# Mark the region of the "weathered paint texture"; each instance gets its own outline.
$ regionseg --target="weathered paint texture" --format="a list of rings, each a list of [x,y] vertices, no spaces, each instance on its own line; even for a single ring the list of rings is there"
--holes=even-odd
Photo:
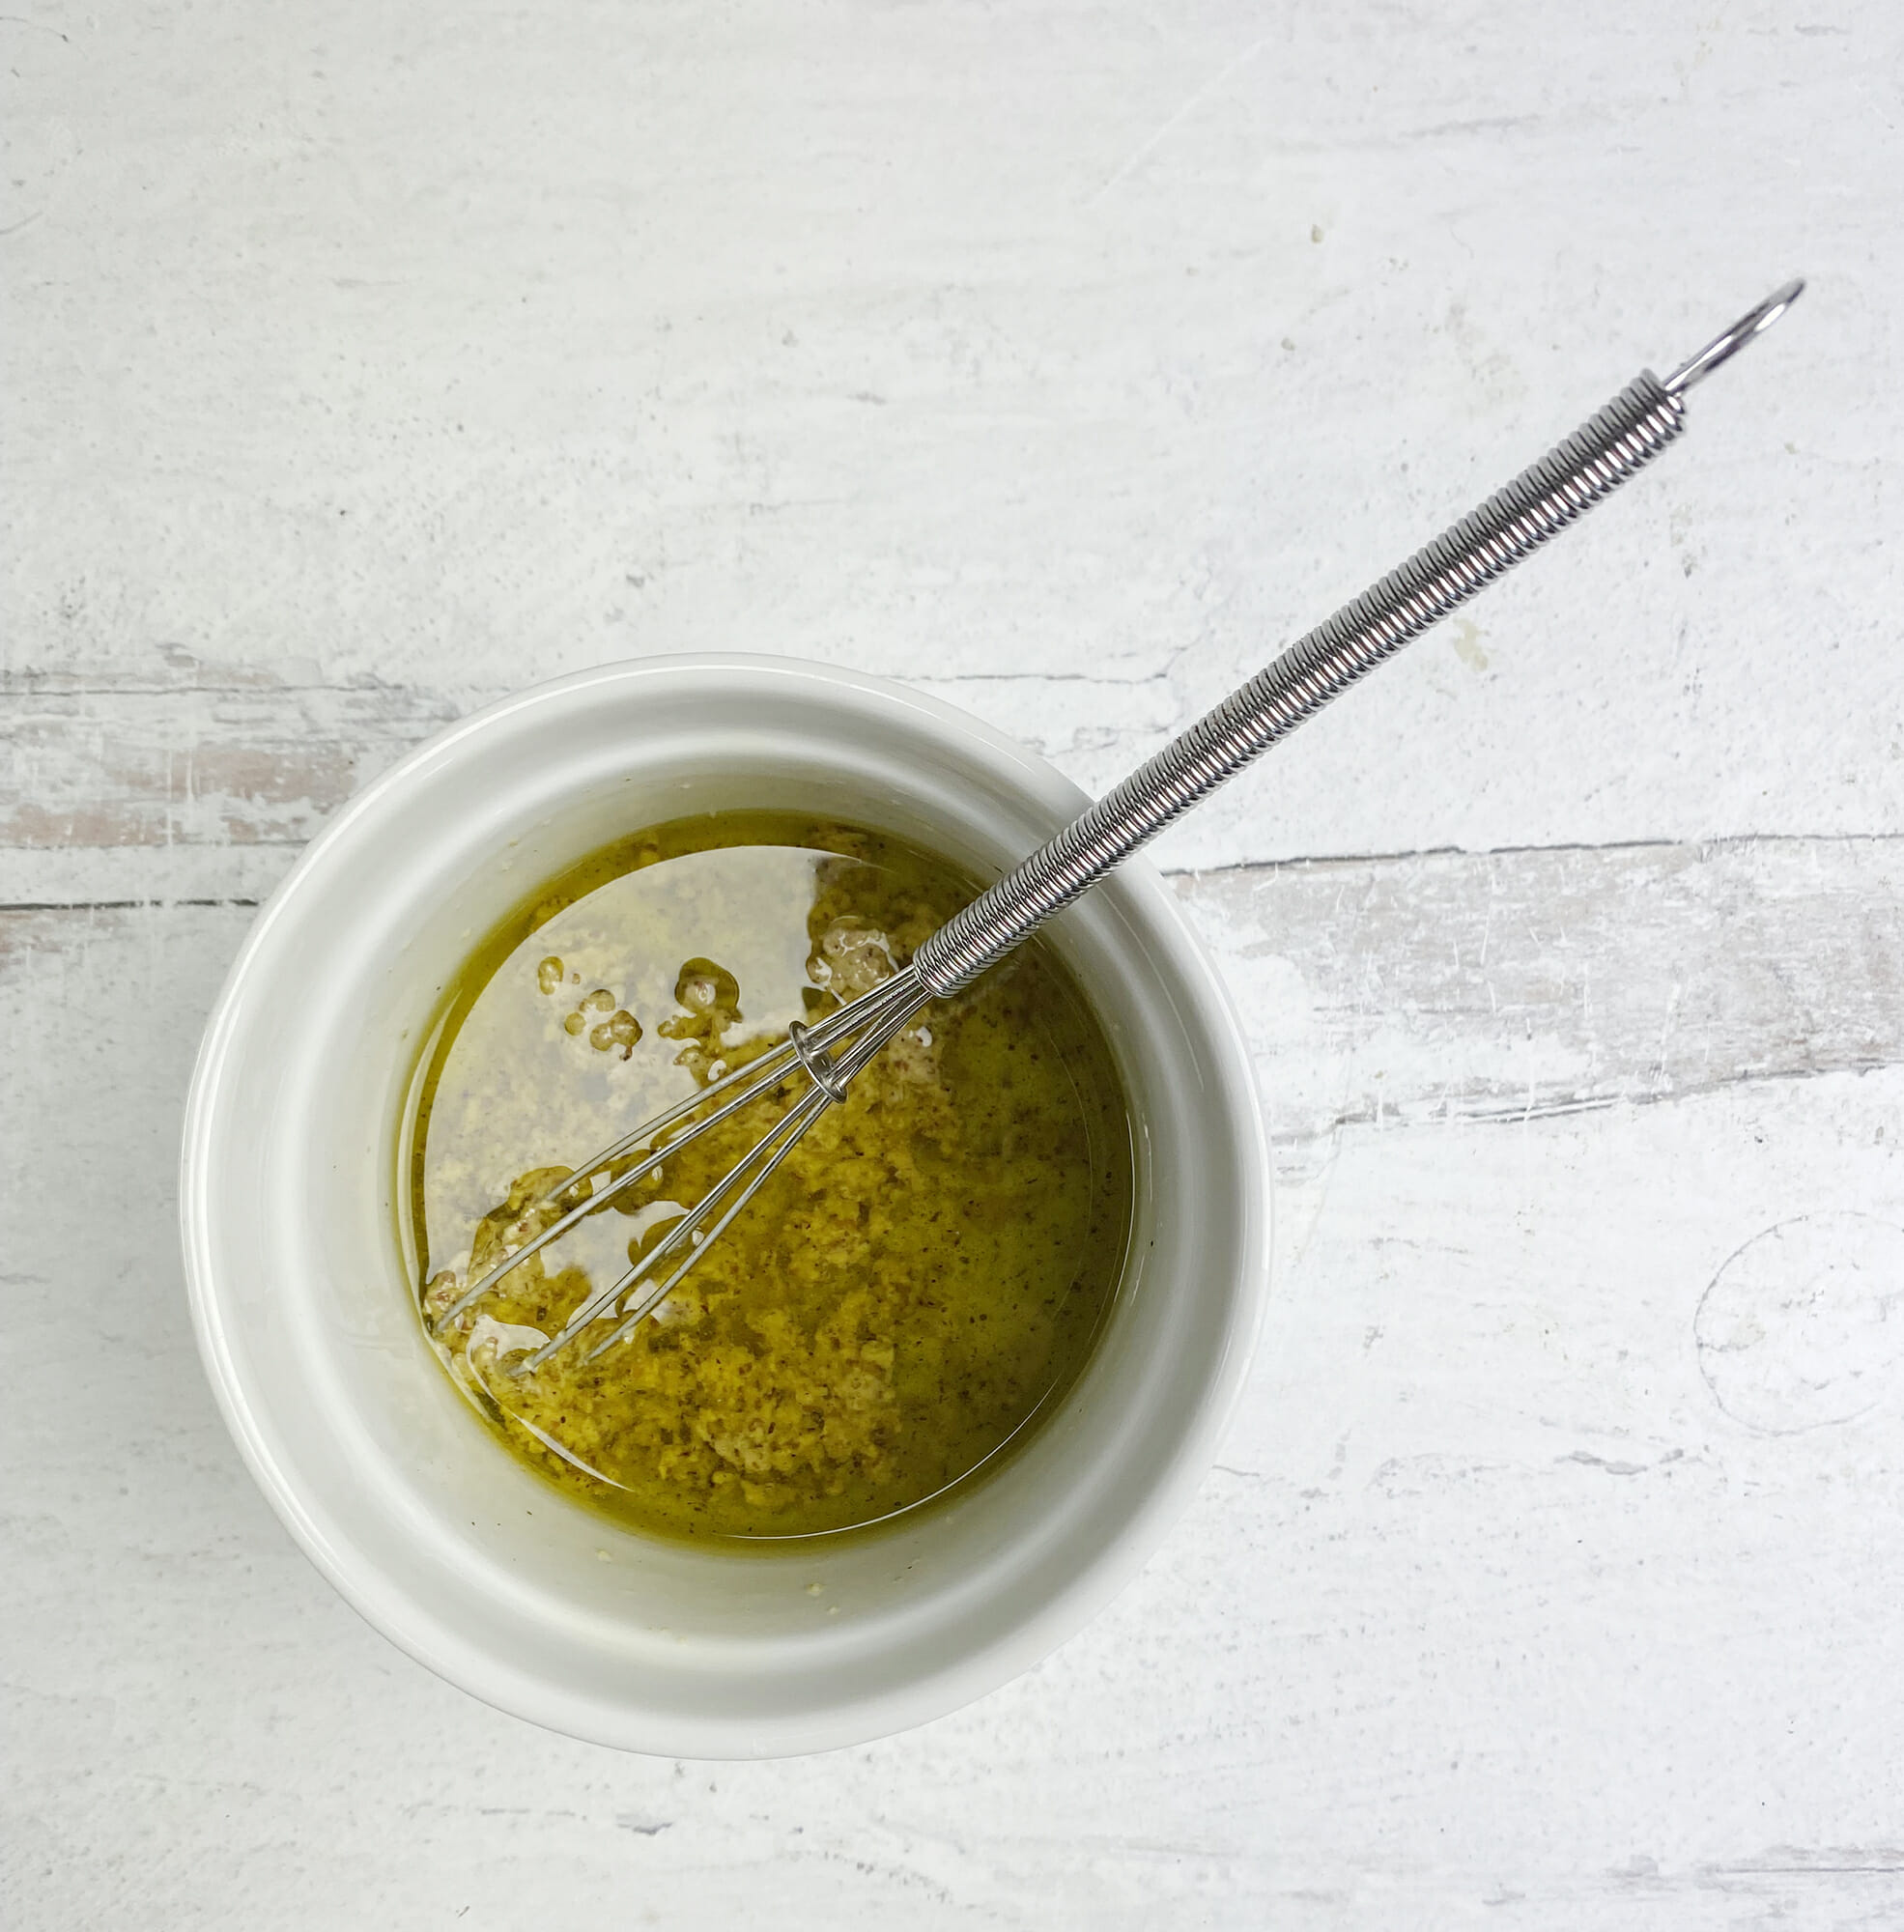
[[[0,468],[0,1301],[10,1344],[0,1515],[0,1918],[19,1926],[912,1928],[1682,1932],[1904,1924],[1904,639],[1900,639],[1904,14],[1889,0],[1615,0],[1586,9],[1230,1],[576,5],[23,1],[0,21],[0,328],[8,408]],[[1567,542],[1382,672],[1158,847],[1243,1008],[1281,1174],[1276,1297],[1247,1399],[1197,1508],[1123,1599],[1037,1671],[923,1732],[801,1764],[710,1767],[622,1758],[526,1729],[435,1681],[359,1623],[295,1551],[240,1468],[193,1357],[174,1244],[176,1134],[198,1030],[255,909],[336,806],[447,721],[524,682],[622,657],[737,647],[858,666],[970,707],[1100,790],[1300,632],[1573,426],[1648,361],[1662,370],[1791,271],[1812,287],[1780,329],[1695,397],[1688,440]]]

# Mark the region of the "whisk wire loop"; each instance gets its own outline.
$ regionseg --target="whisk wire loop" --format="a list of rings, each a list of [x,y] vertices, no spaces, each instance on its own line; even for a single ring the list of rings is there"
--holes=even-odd
[[[910,971],[894,977],[800,1031],[799,1038],[782,1041],[628,1132],[590,1157],[526,1205],[517,1217],[521,1225],[582,1188],[589,1189],[549,1224],[512,1247],[435,1319],[435,1328],[442,1331],[513,1270],[656,1170],[664,1161],[800,1072],[826,1065],[829,1051],[868,1029],[877,1028],[911,998],[914,1012],[924,999]],[[599,1190],[592,1185],[595,1177],[638,1151],[641,1156]],[[587,1298],[606,1307],[612,1296],[604,1289]],[[880,1039],[882,1047],[905,1022],[900,1018]]]
[[[817,1084],[719,1181],[694,1212],[725,1200],[738,1182],[739,1192],[671,1274],[628,1307],[615,1329],[586,1353],[585,1360],[594,1360],[630,1334],[662,1304],[765,1183],[798,1141],[827,1108],[840,1101],[851,1082],[926,1003],[927,997],[909,973],[905,981],[906,998],[842,1051],[833,1069],[838,1084]],[[617,1284],[616,1294],[649,1272],[660,1256],[660,1246]],[[563,1337],[537,1353],[554,1352],[567,1335]]]

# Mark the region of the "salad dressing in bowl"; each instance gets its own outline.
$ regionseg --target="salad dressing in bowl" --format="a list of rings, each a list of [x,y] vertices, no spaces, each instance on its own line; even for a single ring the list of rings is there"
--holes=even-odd
[[[611,1319],[526,1376],[513,1373],[590,1292],[656,1244],[781,1109],[767,1101],[696,1143],[514,1269],[432,1343],[503,1441],[558,1487],[639,1530],[700,1539],[784,1539],[867,1527],[945,1495],[1019,1448],[1075,1380],[1111,1306],[1125,1258],[1133,1182],[1129,1123],[1109,1045],[1071,979],[1050,950],[1037,944],[953,1000],[929,1007],[818,1123],[658,1313],[594,1361],[587,1354]],[[568,1177],[554,1157],[578,1159],[891,973],[978,890],[957,868],[895,837],[787,813],[723,811],[659,825],[591,856],[501,923],[453,985],[421,1059],[404,1144],[412,1264],[425,1316],[437,1317],[539,1222],[532,1206]]]

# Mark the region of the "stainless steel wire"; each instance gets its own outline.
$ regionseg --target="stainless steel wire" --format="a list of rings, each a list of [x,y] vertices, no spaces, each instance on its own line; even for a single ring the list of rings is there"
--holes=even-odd
[[[591,1359],[631,1334],[679,1285],[824,1111],[843,1098],[853,1079],[928,1003],[959,992],[1177,818],[1383,662],[1553,538],[1654,459],[1686,428],[1684,394],[1779,318],[1804,287],[1789,282],[1662,381],[1646,370],[1583,425],[1478,507],[1293,644],[922,944],[901,972],[607,1147],[522,1212],[520,1243],[461,1293],[436,1321],[440,1331],[460,1319],[512,1269],[738,1111],[804,1078],[808,1088],[727,1174],[618,1279],[589,1293],[552,1339],[523,1356],[513,1372],[530,1374],[605,1318],[616,1325],[587,1351]]]

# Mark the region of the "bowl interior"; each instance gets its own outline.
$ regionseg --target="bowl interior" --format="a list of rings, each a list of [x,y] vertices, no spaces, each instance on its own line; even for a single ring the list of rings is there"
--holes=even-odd
[[[700,1549],[640,1538],[555,1493],[514,1461],[458,1396],[422,1341],[395,1236],[397,1113],[410,1068],[442,989],[482,937],[537,884],[631,829],[699,810],[751,805],[849,817],[905,836],[989,875],[1008,867],[1074,813],[1083,798],[1038,759],[945,708],[877,683],[775,661],[729,659],[622,666],[537,689],[459,725],[362,795],[316,844],[259,920],[209,1031],[188,1116],[183,1194],[187,1264],[202,1345],[226,1415],[272,1502],[325,1571],[381,1629],[452,1680],[516,1713],[599,1742],[679,1755],[761,1755],[855,1742],[936,1715],[1005,1680],[1070,1633],[1143,1559],[1205,1469],[1253,1340],[1266,1271],[1265,1155],[1242,1047],[1222,991],[1155,875],[1134,867],[1099,888],[1050,929],[1117,1051],[1138,1136],[1138,1192],[1131,1262],[1111,1324],[1079,1384],[1027,1448],[991,1480],[872,1537],[811,1540],[769,1555]]]

